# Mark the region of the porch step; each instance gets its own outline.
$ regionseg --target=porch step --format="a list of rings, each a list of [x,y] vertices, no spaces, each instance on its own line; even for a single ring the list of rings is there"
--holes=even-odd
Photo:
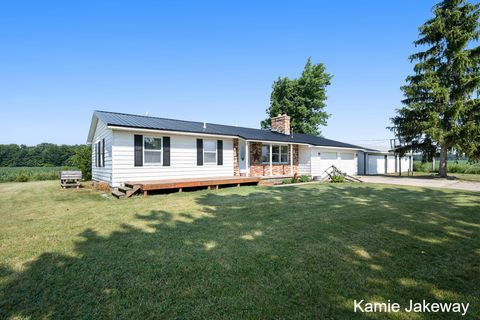
[[[126,194],[118,190],[113,189],[115,190],[112,191],[112,195],[116,197],[117,198],[121,198],[126,197]]]
[[[126,193],[131,190],[133,189],[131,187],[123,186],[123,187],[121,186],[117,188],[119,189],[118,190],[124,193]]]
[[[113,195],[118,198],[125,197],[129,198],[130,197],[134,194],[138,192],[141,188],[141,186],[139,185],[131,185],[127,186],[121,186],[117,188],[116,188],[112,191],[112,195]]]

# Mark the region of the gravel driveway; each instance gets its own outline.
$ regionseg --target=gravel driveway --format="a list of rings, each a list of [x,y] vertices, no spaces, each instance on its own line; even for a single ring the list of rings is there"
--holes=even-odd
[[[448,179],[427,177],[423,178],[406,177],[390,176],[358,176],[358,178],[367,183],[374,183],[387,184],[398,185],[413,186],[439,188],[454,189],[463,190],[476,191],[480,192],[480,182],[472,182],[453,179],[452,180]]]

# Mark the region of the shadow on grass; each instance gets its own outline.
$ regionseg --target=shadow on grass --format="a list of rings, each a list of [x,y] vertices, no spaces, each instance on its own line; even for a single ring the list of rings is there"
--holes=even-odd
[[[406,306],[409,299],[430,301],[471,302],[470,316],[479,314],[480,198],[470,193],[388,187],[379,189],[369,186],[331,186],[319,187],[313,185],[304,187],[287,187],[275,189],[253,189],[251,193],[211,192],[199,196],[197,201],[202,214],[187,212],[180,214],[158,211],[135,215],[148,226],[141,229],[127,224],[108,236],[100,236],[92,229],[85,230],[76,244],[73,256],[45,252],[18,273],[4,267],[0,267],[0,317],[61,318],[296,318],[348,319],[362,318],[361,314],[353,312],[353,299],[398,302]],[[452,314],[417,314],[418,318],[452,319]],[[373,318],[397,318],[397,314],[375,314]]]

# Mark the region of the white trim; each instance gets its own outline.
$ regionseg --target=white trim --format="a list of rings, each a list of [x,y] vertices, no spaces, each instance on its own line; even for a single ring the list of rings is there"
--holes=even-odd
[[[293,144],[303,145],[308,146],[314,146],[309,144],[303,143],[293,142],[277,141],[259,140],[252,140],[248,139],[244,141],[252,142],[256,142],[266,144],[275,144],[288,145],[292,143]]]
[[[218,137],[228,139],[238,138],[237,136],[231,135],[232,136],[225,135],[221,135],[202,133],[194,133],[178,131],[160,130],[151,129],[131,128],[127,127],[111,126],[106,127],[113,130],[122,131],[131,131],[138,132],[155,133],[169,135],[183,135],[201,137]]]
[[[163,163],[163,137],[153,136],[144,135],[143,138],[143,166],[161,166]],[[159,150],[157,149],[146,149],[145,146],[145,138],[161,139],[160,140],[160,142],[161,146]],[[146,160],[145,152],[150,152],[159,153],[160,155],[160,162],[148,162],[144,161]]]
[[[246,157],[245,163],[246,165],[246,176],[250,176],[250,163],[249,159],[250,157],[249,146],[249,142],[247,141],[245,141]],[[240,175],[240,172],[239,173]]]
[[[203,155],[202,153],[203,159],[203,165],[218,165],[218,155],[217,157],[218,149],[217,140],[209,139],[203,139]],[[215,151],[205,151],[205,141],[214,141]],[[205,162],[205,153],[215,153],[215,161],[213,162]]]
[[[272,176],[272,151],[273,147],[272,149],[272,144],[269,145],[270,150],[269,155],[269,175]]]
[[[273,165],[271,164],[278,165],[288,165],[289,163],[289,159],[285,162],[281,161],[281,157],[283,153],[282,151],[282,147],[289,147],[290,145],[291,144],[284,145],[286,144],[268,143],[262,143],[262,165],[268,164]],[[269,146],[270,154],[269,158],[270,158],[268,162],[264,162],[263,159],[263,146],[267,146],[268,145]],[[277,147],[279,148],[278,157],[279,162],[274,162],[273,159],[273,147]],[[287,148],[287,159],[289,156],[289,152]]]
[[[290,153],[290,174],[293,175],[293,144],[291,144],[289,145]]]
[[[352,150],[356,150],[363,151],[367,153],[369,152],[364,149],[358,148],[348,148],[344,147],[328,146],[309,145],[307,145],[311,148],[315,148],[330,149],[335,149]]]

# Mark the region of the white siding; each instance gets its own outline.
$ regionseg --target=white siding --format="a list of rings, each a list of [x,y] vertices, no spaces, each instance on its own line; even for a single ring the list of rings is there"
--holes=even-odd
[[[407,157],[403,157],[398,161],[397,162],[397,172],[399,172],[401,166],[401,172],[405,172],[409,171],[410,167],[410,160],[408,156]],[[400,163],[401,161],[401,165]]]
[[[385,172],[385,156],[383,155],[368,155],[367,158],[367,170],[368,174],[374,175],[379,174],[384,174]]]
[[[387,169],[388,173],[394,173],[396,172],[395,167],[396,162],[395,157],[396,156],[390,156],[390,154],[387,158]]]
[[[234,176],[233,151],[233,139],[223,139],[212,137],[202,137],[171,134],[153,135],[161,137],[166,136],[170,136],[170,166],[154,165],[146,165],[139,167],[134,167],[134,137],[135,133],[126,131],[121,131],[113,130],[113,154],[114,158],[113,165],[113,186],[117,186],[127,181],[143,181],[163,179],[208,177],[225,176]],[[211,164],[205,164],[202,166],[197,166],[196,138],[219,140],[223,140],[223,165]],[[144,134],[150,136],[153,134]]]
[[[311,156],[310,149],[308,146],[300,145],[299,148],[299,156],[298,173],[301,175],[305,175],[310,176],[311,174]]]
[[[356,152],[342,149],[329,149],[325,148],[313,147],[311,150],[311,168],[312,176],[325,176],[325,170],[334,165],[340,170],[350,175],[356,175],[357,173],[358,164],[357,163]]]
[[[92,141],[92,180],[97,181],[105,182],[111,185],[112,181],[112,141],[113,139],[112,130],[107,128],[107,126],[100,120],[98,120],[93,140]],[[104,167],[96,167],[96,143],[105,138],[105,163]]]

